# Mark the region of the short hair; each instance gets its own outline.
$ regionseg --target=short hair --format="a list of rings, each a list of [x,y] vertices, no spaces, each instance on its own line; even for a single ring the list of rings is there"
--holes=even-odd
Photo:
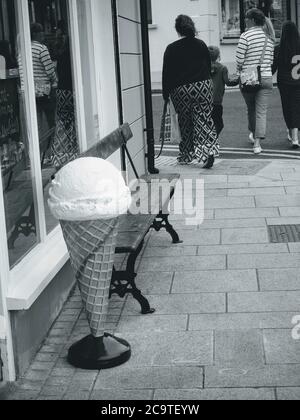
[[[266,21],[266,18],[262,10],[255,8],[251,8],[253,9],[248,10],[246,14],[246,18],[249,19],[253,19],[256,25],[259,26],[264,26]]]
[[[39,23],[32,23],[30,27],[31,36],[35,36],[33,35],[40,33],[44,31],[43,25]]]
[[[220,49],[218,47],[214,46],[209,46],[209,48],[208,46],[209,50],[211,58],[211,59],[213,63],[217,61],[220,56]]]
[[[186,15],[179,15],[176,20],[175,24],[175,28],[178,33],[182,36],[187,36],[185,37],[193,38],[195,37],[197,33],[194,21],[188,16]]]

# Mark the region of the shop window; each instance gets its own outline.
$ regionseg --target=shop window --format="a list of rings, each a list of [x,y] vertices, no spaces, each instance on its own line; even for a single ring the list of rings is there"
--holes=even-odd
[[[267,17],[271,19],[274,26],[277,38],[280,38],[283,23],[290,18],[291,14],[290,10],[291,6],[289,0],[221,0],[222,37],[224,39],[232,39],[239,38],[240,34],[246,30],[245,21],[245,15],[248,10],[255,7],[261,9]]]
[[[48,207],[48,193],[52,177],[59,168],[77,157],[79,152],[78,139],[76,127],[74,87],[68,11],[67,0],[29,0],[28,3],[31,27],[31,33],[33,68],[39,137],[40,159],[45,207],[46,226],[47,234],[57,226],[57,221],[53,219]]]
[[[36,206],[33,181],[28,127],[26,123],[26,116],[24,93],[20,76],[19,65],[23,63],[24,53],[21,48],[20,35],[16,13],[17,9],[17,0],[0,0],[0,7],[0,137],[0,161],[3,190],[10,265],[12,267],[39,242],[39,238],[36,214]]]
[[[241,33],[241,26],[240,15],[241,17],[240,8],[240,0],[222,0],[222,34],[223,38],[238,38]]]
[[[79,153],[76,118],[76,101],[74,85],[69,21],[68,0],[28,0],[29,21],[22,18],[19,12],[20,4],[19,0],[0,0],[0,160],[3,189],[10,267],[14,266],[40,242],[45,242],[47,235],[59,224],[53,218],[48,208],[48,192],[53,176],[61,166],[76,158]],[[29,37],[25,38],[23,30],[25,22],[30,24],[31,42]],[[36,102],[36,117],[29,113],[29,105]],[[30,70],[27,51],[31,51],[33,66]],[[36,121],[38,128],[38,139],[36,135]],[[37,181],[37,173],[42,182]],[[37,150],[41,152],[37,157]],[[40,213],[45,209],[45,214]],[[18,18],[21,23],[20,29]]]

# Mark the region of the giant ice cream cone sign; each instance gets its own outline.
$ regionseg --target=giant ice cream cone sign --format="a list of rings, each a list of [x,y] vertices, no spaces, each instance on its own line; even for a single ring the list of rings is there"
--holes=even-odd
[[[113,165],[106,161],[98,158],[82,158],[69,163],[58,172],[53,181],[50,191],[49,206],[53,214],[60,222],[69,253],[71,264],[73,268],[91,330],[91,335],[73,345],[69,351],[68,359],[74,366],[90,369],[100,369],[115,366],[125,362],[130,356],[130,345],[122,340],[105,333],[105,325],[108,309],[110,285],[113,267],[116,242],[118,231],[118,219],[120,215],[126,213],[131,203],[131,194],[121,174]]]

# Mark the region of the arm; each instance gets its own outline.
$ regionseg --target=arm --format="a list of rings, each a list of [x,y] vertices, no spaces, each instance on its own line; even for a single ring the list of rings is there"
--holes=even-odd
[[[229,78],[228,72],[228,68],[225,66],[224,65],[223,72],[223,80],[226,86],[231,87],[236,86],[240,83],[239,82],[237,78],[236,76],[235,80]]]
[[[163,93],[163,97],[165,101],[169,99],[170,91],[170,83],[169,85],[170,77],[170,67],[169,60],[170,62],[169,53],[169,49],[167,48],[164,55],[163,68],[162,85]]]
[[[209,50],[206,44],[203,41],[204,52],[204,56],[207,61],[208,65],[209,74],[211,74],[212,70],[212,66],[211,57]]]
[[[49,79],[53,85],[54,84],[57,83],[57,78],[55,68],[53,63],[51,59],[49,51],[47,47],[45,47],[45,49],[41,52],[40,57],[41,63],[43,64],[46,74],[48,75]]]
[[[242,35],[239,41],[238,47],[237,48],[236,57],[237,71],[240,72],[243,66],[245,61],[246,55],[248,48],[248,42],[246,38]]]
[[[275,49],[274,55],[274,59],[272,67],[272,73],[273,75],[277,72],[279,63],[279,47],[278,45]]]

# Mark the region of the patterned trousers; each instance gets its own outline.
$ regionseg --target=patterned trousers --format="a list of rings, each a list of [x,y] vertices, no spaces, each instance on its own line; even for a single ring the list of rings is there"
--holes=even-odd
[[[171,92],[171,98],[178,116],[179,125],[181,131],[182,141],[179,146],[180,152],[178,159],[179,162],[188,163],[196,158],[200,162],[206,162],[210,154],[215,156],[219,154],[219,146],[218,137],[212,117],[213,105],[213,84],[211,80],[203,81],[181,86]]]
[[[57,114],[56,129],[54,139],[52,146],[52,165],[59,168],[77,158],[79,153],[75,120],[75,109],[73,95],[72,91],[57,89]]]

